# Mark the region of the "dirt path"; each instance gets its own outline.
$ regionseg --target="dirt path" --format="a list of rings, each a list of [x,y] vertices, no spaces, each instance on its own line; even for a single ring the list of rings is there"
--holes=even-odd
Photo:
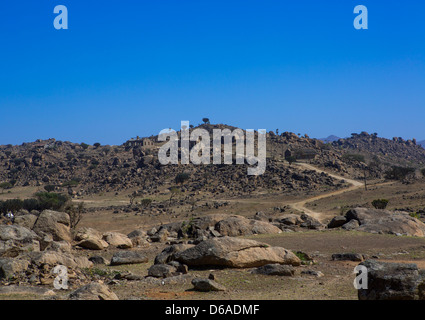
[[[303,163],[297,163],[293,165],[295,165],[309,170],[313,170],[317,172],[322,173],[323,172],[332,177],[339,180],[344,180],[353,186],[340,190],[335,191],[320,195],[300,201],[290,204],[293,208],[299,211],[304,212],[322,222],[326,217],[323,213],[316,212],[308,208],[306,208],[306,204],[321,199],[337,195],[355,190],[364,186],[365,185],[361,182],[334,174],[325,171],[315,167],[309,164]]]

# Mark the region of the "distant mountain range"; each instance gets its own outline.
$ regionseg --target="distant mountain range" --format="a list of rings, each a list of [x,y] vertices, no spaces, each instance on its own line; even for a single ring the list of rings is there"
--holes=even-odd
[[[417,144],[423,146],[421,147],[425,148],[425,140],[423,140],[418,142],[417,143]]]
[[[339,137],[334,135],[331,135],[326,138],[321,138],[317,139],[320,140],[326,143],[335,142],[333,141],[337,141],[342,138]]]

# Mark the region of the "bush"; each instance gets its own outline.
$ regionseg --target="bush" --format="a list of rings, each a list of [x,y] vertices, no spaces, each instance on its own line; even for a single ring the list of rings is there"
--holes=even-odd
[[[85,143],[81,143],[80,146],[85,150],[87,150],[89,146],[89,145]]]
[[[80,181],[81,180],[77,178],[73,178],[75,179],[72,179],[68,181],[63,183],[62,186],[63,187],[74,187],[78,185]]]
[[[5,214],[9,212],[14,212],[14,213],[22,209],[23,209],[23,201],[19,199],[11,199],[4,201],[0,201],[0,212],[3,214]]]
[[[359,154],[354,154],[346,153],[348,154],[344,154],[342,157],[343,160],[359,162],[365,162],[365,157],[363,155]]]
[[[407,176],[408,175],[415,172],[415,169],[410,167],[404,167],[394,166],[384,174],[386,179],[398,180],[402,180],[406,178]]]
[[[59,210],[63,209],[66,203],[69,199],[66,195],[56,193],[46,192],[40,192],[35,194],[36,199],[38,200],[40,209],[39,210],[51,209],[52,210]]]
[[[372,201],[372,206],[373,204],[374,208],[379,209],[385,209],[387,207],[389,200],[385,199],[377,199]]]
[[[425,168],[421,169],[421,172],[424,177],[425,177]]]
[[[177,175],[175,179],[175,183],[178,184],[182,184],[190,178],[190,175],[187,173],[181,173]]]
[[[45,191],[49,192],[53,192],[55,190],[55,186],[51,185],[48,185],[44,186]]]
[[[0,184],[0,188],[2,189],[2,193],[4,193],[4,190],[9,189],[10,189],[14,186],[9,182],[4,182]]]

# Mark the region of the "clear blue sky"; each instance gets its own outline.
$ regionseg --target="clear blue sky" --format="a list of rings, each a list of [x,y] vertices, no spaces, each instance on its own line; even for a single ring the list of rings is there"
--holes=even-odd
[[[130,137],[157,134],[164,128],[179,128],[181,120],[188,120],[196,126],[204,116],[210,118],[212,123],[226,123],[248,129],[290,131],[320,138],[332,134],[344,137],[359,131],[377,132],[380,136],[425,139],[425,1],[329,0],[292,1],[276,0],[122,0],[118,1],[66,0],[1,0],[0,8],[0,144],[15,144],[53,137],[74,142],[121,144]],[[366,5],[369,11],[369,30],[354,30],[354,7],[360,4]],[[65,4],[69,11],[69,30],[55,30],[53,7]]]

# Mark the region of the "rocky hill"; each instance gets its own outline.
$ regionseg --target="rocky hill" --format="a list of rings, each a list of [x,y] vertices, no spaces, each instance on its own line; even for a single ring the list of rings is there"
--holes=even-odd
[[[416,139],[405,140],[400,137],[394,137],[392,140],[378,137],[376,133],[372,134],[368,134],[366,131],[359,134],[354,134],[349,138],[345,139],[341,139],[332,143],[333,147],[338,148],[350,153],[357,153],[365,155],[370,161],[380,162],[384,164],[391,165],[407,166],[415,168],[420,168],[425,166],[425,149],[417,143]]]
[[[367,166],[371,177],[382,177],[384,170],[391,164],[400,164],[418,167],[425,165],[425,150],[416,144],[415,140],[404,141],[400,138],[389,140],[365,133],[356,134],[349,138],[326,144],[319,140],[286,132],[279,134],[270,131],[267,135],[267,165],[265,173],[259,176],[247,176],[247,165],[161,165],[158,160],[158,149],[161,144],[156,136],[134,140],[119,146],[78,144],[66,141],[40,140],[20,145],[0,145],[0,182],[8,182],[16,186],[51,186],[57,191],[67,192],[72,195],[77,196],[102,193],[110,191],[137,190],[146,195],[157,193],[176,184],[175,179],[178,174],[187,173],[188,179],[180,186],[183,192],[208,192],[213,194],[242,195],[265,191],[288,192],[301,192],[317,190],[324,187],[336,188],[341,187],[342,183],[327,175],[284,164],[285,158],[293,158],[299,161],[305,161],[354,178],[362,178],[364,164],[358,161],[352,161],[346,157],[346,153],[361,153],[367,156],[365,162],[380,160],[383,166]],[[205,124],[198,126],[210,132],[214,129],[236,128],[225,125],[218,125]]]

